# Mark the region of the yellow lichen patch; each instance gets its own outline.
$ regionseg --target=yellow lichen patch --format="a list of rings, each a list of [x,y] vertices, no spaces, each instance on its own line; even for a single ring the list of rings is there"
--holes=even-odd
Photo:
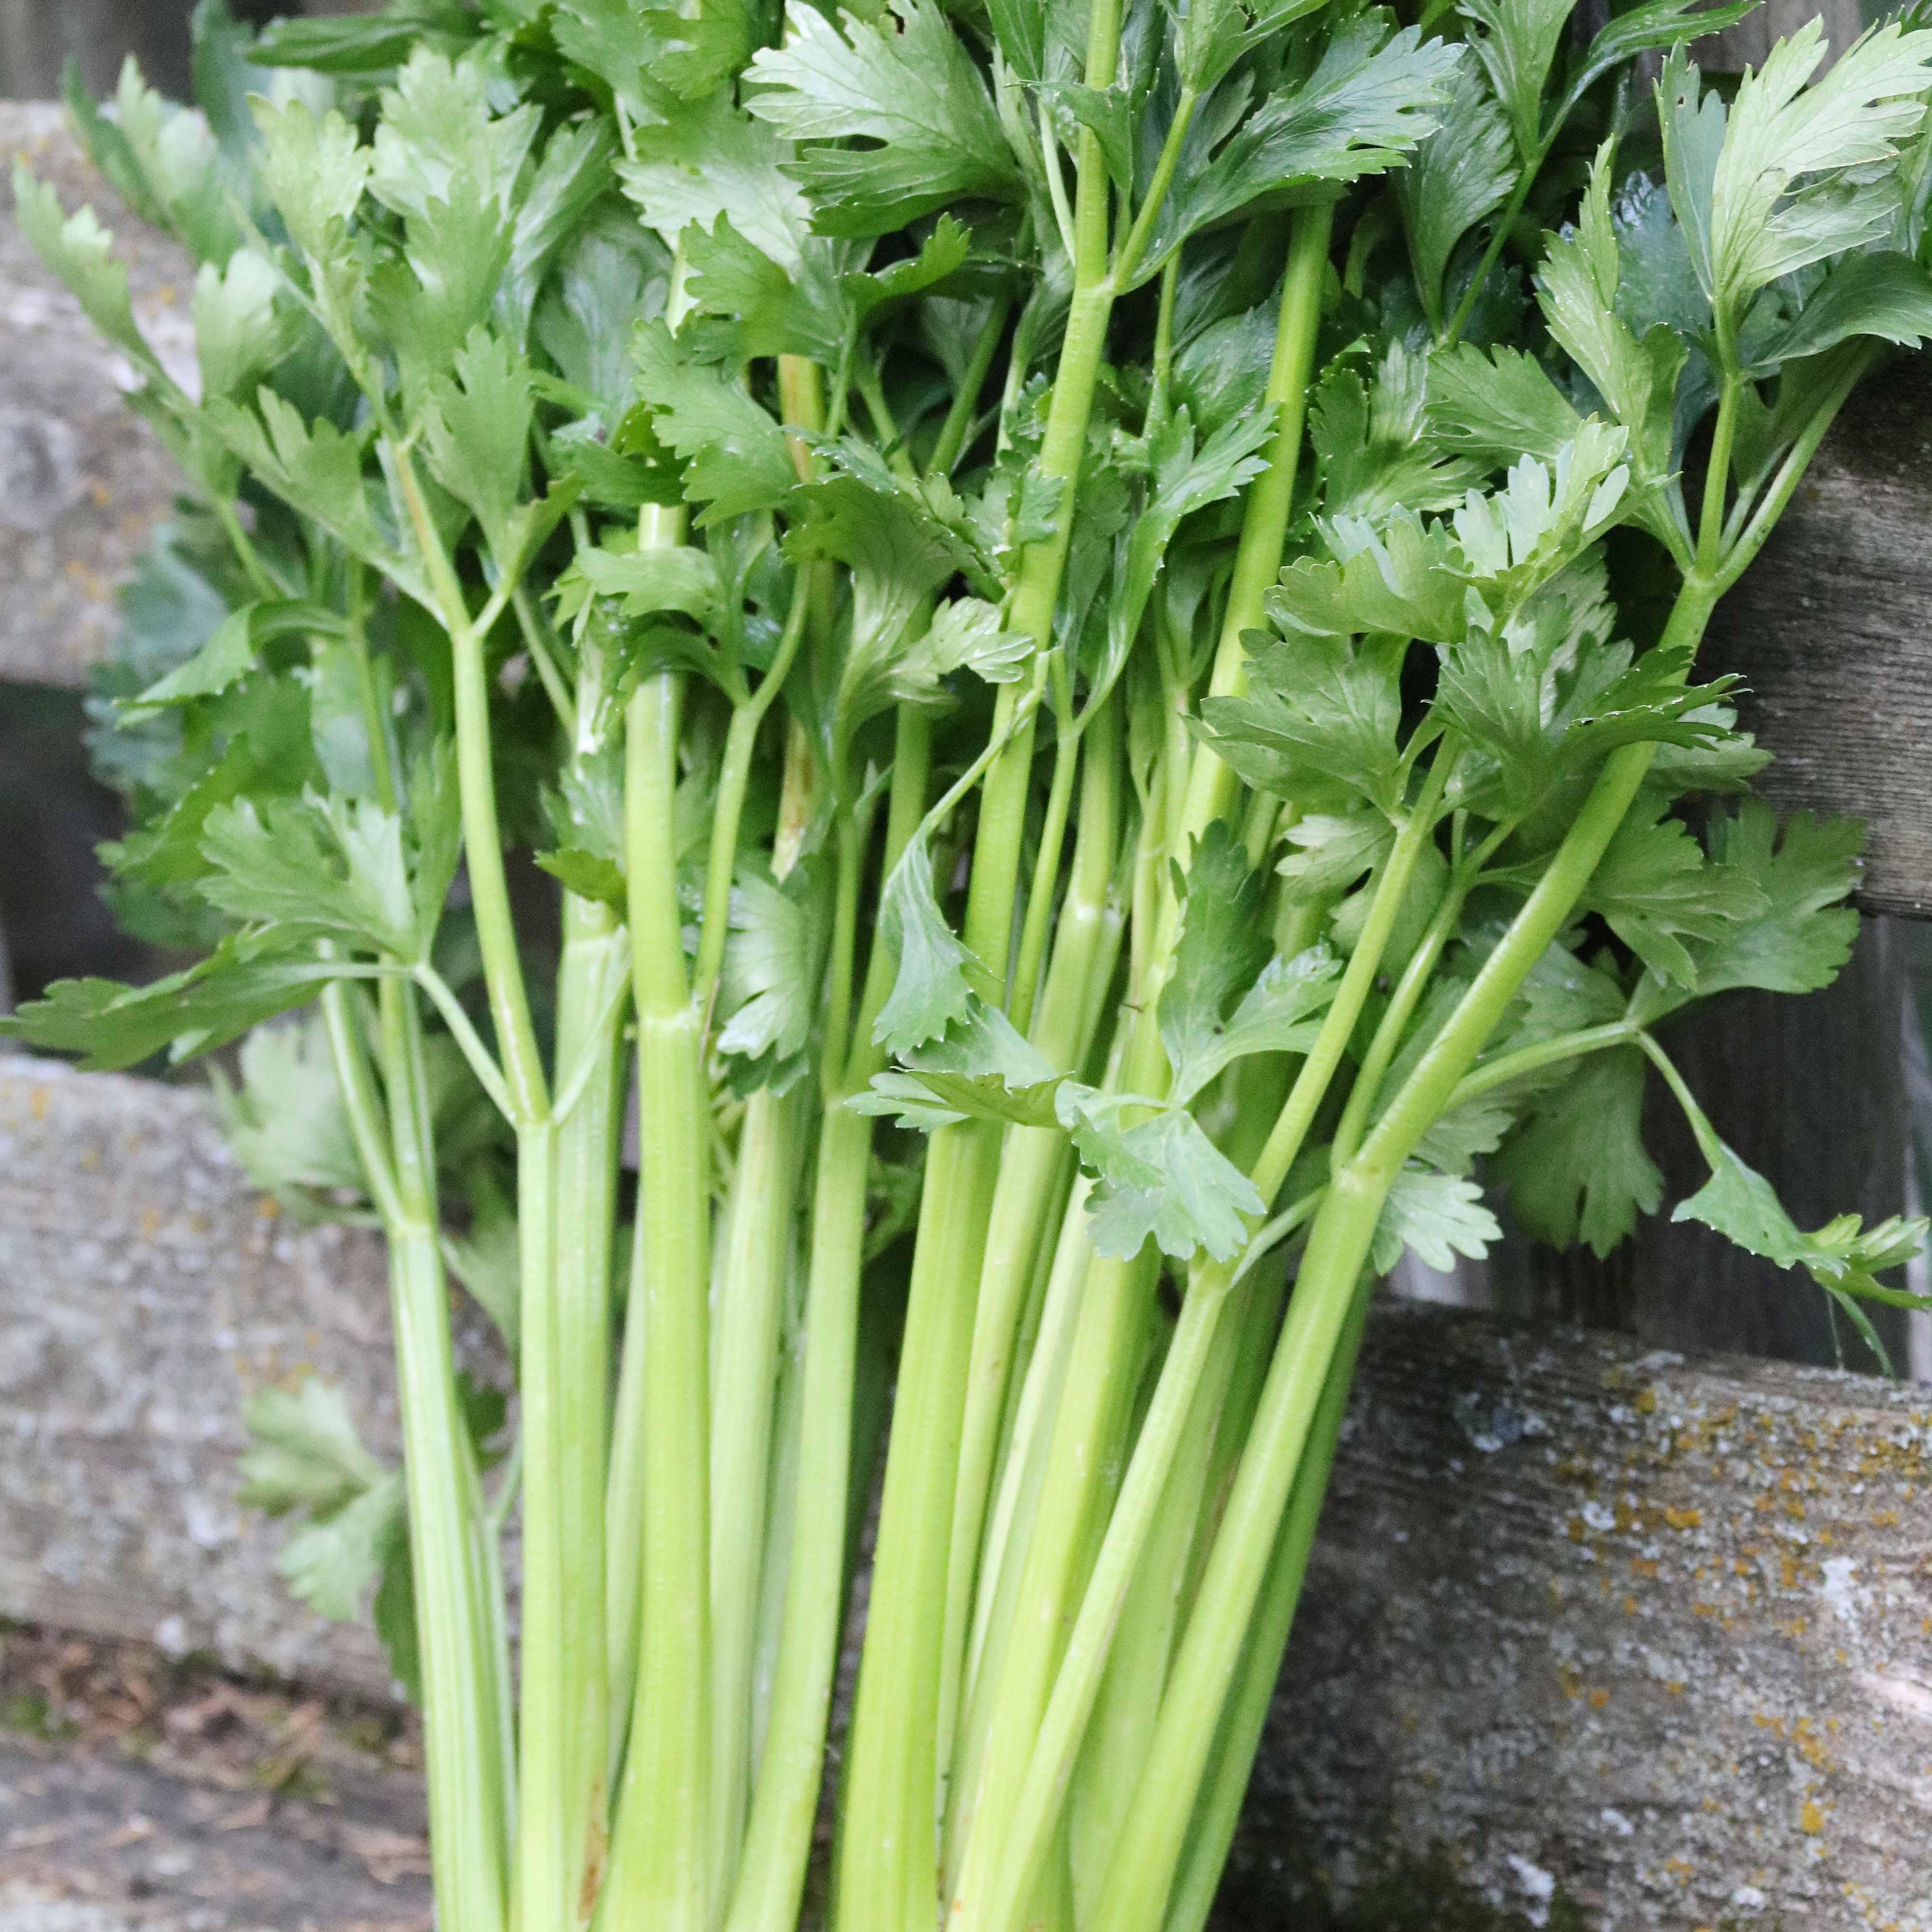
[[[1822,1832],[1825,1821],[1824,1814],[1814,1799],[1807,1796],[1801,1807],[1799,1819],[1800,1830],[1807,1835],[1816,1835]]]

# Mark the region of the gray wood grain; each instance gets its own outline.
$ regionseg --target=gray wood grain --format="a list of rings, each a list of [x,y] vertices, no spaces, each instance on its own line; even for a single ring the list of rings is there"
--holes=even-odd
[[[343,1386],[371,1447],[393,1449],[395,1420],[385,1269],[374,1238],[336,1228],[292,1229],[247,1183],[228,1154],[205,1094],[19,1058],[0,1060],[0,1615],[99,1636],[135,1637],[176,1652],[208,1652],[233,1669],[262,1670],[371,1696],[387,1696],[389,1681],[371,1636],[362,1626],[326,1624],[293,1604],[274,1567],[284,1532],[236,1502],[241,1403],[254,1388],[316,1373]]]
[[[1758,786],[1781,809],[1805,808],[1864,818],[1870,830],[1861,901],[1866,908],[1924,916],[1932,907],[1932,364],[1923,356],[1898,358],[1856,394],[1766,550],[1718,610],[1700,663],[1700,673],[1739,672],[1750,688],[1739,707],[1742,720],[1776,756]]]
[[[1304,1601],[1246,1816],[1237,1872],[1269,1882],[1280,1924],[1280,1885],[1320,1870],[1345,1889],[1441,1844],[1478,1888],[1527,1910],[1552,1878],[1576,1900],[1592,1928],[1776,1927],[1807,1932],[1932,1928],[1932,1864],[1924,1850],[1932,1761],[1932,1390],[1729,1358],[1690,1360],[1606,1335],[1508,1334],[1482,1318],[1390,1304],[1373,1324]]]

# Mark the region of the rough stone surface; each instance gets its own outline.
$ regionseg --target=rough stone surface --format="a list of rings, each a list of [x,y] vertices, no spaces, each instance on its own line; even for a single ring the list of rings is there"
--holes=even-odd
[[[0,194],[0,680],[75,685],[104,652],[118,619],[113,592],[181,487],[173,460],[122,399],[134,376],[124,356],[100,340],[68,291],[38,261],[17,226],[10,191]],[[130,217],[74,142],[56,104],[0,102],[0,162],[9,173],[16,158],[55,186],[69,211],[88,202],[116,236],[116,253],[128,263],[135,315],[166,365],[185,374],[192,368],[191,272],[182,250]]]
[[[11,1057],[0,1062],[0,1615],[92,1634],[140,1637],[174,1653],[208,1652],[226,1665],[386,1697],[389,1682],[372,1637],[359,1625],[329,1624],[293,1606],[274,1566],[284,1532],[236,1501],[241,1402],[253,1388],[314,1372],[343,1385],[371,1447],[392,1448],[395,1427],[385,1270],[375,1238],[342,1228],[293,1229],[249,1186],[227,1152],[205,1093]]]
[[[1347,1891],[1395,1862],[1447,1845],[1473,1884],[1534,1916],[1553,1882],[1597,1928],[1932,1929],[1932,1862],[1924,1852],[1932,1769],[1932,1390],[1763,1363],[1652,1352],[1618,1336],[1506,1334],[1480,1317],[1394,1306],[1373,1327],[1305,1599],[1244,1827],[1244,1858],[1292,1852]]]

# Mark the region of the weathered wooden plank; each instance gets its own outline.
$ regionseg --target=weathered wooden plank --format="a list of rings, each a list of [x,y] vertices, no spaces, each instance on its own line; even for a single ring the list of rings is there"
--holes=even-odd
[[[315,1372],[343,1386],[372,1444],[393,1448],[394,1424],[385,1269],[374,1238],[338,1228],[293,1229],[246,1183],[226,1150],[204,1093],[10,1057],[0,1060],[0,1615],[106,1636],[130,1636],[370,1696],[387,1695],[388,1677],[371,1637],[362,1627],[327,1624],[293,1605],[273,1566],[284,1532],[236,1501],[241,1403],[254,1388]]]
[[[1450,1846],[1468,1879],[1498,1899],[1532,1909],[1552,1879],[1581,1906],[1590,1927],[1854,1928],[1932,1929],[1932,1865],[1923,1849],[1932,1784],[1932,1390],[1732,1358],[1684,1359],[1612,1336],[1508,1334],[1479,1316],[1388,1306],[1372,1328],[1304,1604],[1244,1828],[1240,1872],[1322,1870],[1345,1888],[1436,1845]]]
[[[1780,807],[1862,817],[1870,827],[1861,901],[1867,909],[1925,916],[1932,908],[1932,784],[1928,784],[1928,748],[1932,748],[1932,362],[1922,356],[1893,361],[1856,394],[1766,550],[1718,610],[1700,671],[1737,670],[1750,687],[1739,707],[1742,721],[1777,757],[1758,784]]]

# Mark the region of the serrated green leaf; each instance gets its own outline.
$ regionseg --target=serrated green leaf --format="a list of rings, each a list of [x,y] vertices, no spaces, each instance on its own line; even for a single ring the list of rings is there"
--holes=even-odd
[[[797,867],[782,884],[748,869],[741,872],[731,890],[719,1012],[727,1016],[717,1042],[722,1052],[754,1061],[769,1054],[779,1064],[803,1053],[820,1010],[820,990],[830,926],[824,893],[810,890],[814,883],[807,869]]]
[[[655,427],[665,443],[688,461],[686,496],[707,506],[698,520],[702,527],[777,505],[799,482],[789,444],[782,428],[744,389],[698,361],[658,320],[640,327],[632,340],[640,395],[653,411]]]
[[[559,128],[548,142],[527,187],[518,197],[509,261],[494,307],[496,316],[514,344],[524,344],[540,288],[562,252],[582,237],[586,215],[608,200],[607,191],[614,183],[611,161],[616,144],[614,132],[599,118],[588,117]],[[620,350],[626,329],[620,328],[612,346]]]
[[[1750,16],[1759,0],[1726,0],[1726,4],[1704,4],[1702,0],[1642,0],[1642,3],[1618,14],[1598,30],[1569,80],[1562,111],[1565,111],[1597,80],[1642,53],[1721,34]]]
[[[1055,1092],[1055,1109],[1084,1167],[1097,1178],[1089,1200],[1089,1235],[1097,1252],[1125,1259],[1138,1254],[1150,1237],[1162,1252],[1184,1262],[1203,1250],[1217,1260],[1232,1260],[1246,1243],[1250,1218],[1263,1214],[1265,1206],[1251,1180],[1217,1150],[1184,1106],[1163,1107],[1142,1096],[1102,1092],[1067,1081]]]
[[[1172,1100],[1184,1105],[1226,1067],[1252,1054],[1306,1052],[1314,1046],[1322,1016],[1334,999],[1342,968],[1340,960],[1326,946],[1316,946],[1288,959],[1278,956],[1269,961],[1213,1036],[1198,1041],[1186,1060],[1177,1063]]]
[[[869,1089],[848,1102],[858,1112],[896,1117],[902,1126],[926,1132],[968,1117],[1026,1126],[1046,1127],[1057,1124],[1054,1095],[1065,1077],[1020,1034],[999,1008],[974,996],[963,1018],[950,1024],[944,1034],[908,1052],[899,1070],[874,1077]]]
[[[856,237],[884,233],[962,199],[1019,200],[1024,184],[985,82],[944,13],[932,0],[892,0],[892,16],[871,22],[847,14],[844,36],[816,8],[792,0],[784,44],[758,52],[751,71],[764,87],[748,102],[752,112],[795,142],[811,143],[783,167],[806,189],[820,232]],[[823,145],[854,139],[872,143],[863,148]]]
[[[896,703],[929,705],[945,701],[945,679],[962,670],[989,684],[1010,683],[1019,679],[1034,647],[1024,635],[1002,628],[999,606],[980,598],[955,598],[940,605],[924,631],[910,641],[893,664],[887,679],[890,695]]]
[[[1561,1080],[1533,1102],[1529,1113],[1493,1163],[1494,1178],[1509,1190],[1512,1210],[1528,1233],[1561,1249],[1582,1240],[1600,1258],[1633,1232],[1639,1216],[1654,1213],[1662,1197],[1663,1176],[1644,1148],[1641,1125],[1647,1063],[1635,1048],[1616,1048],[1591,1055],[1564,1070]],[[1592,1018],[1576,1024],[1602,1024],[1602,1007],[1584,1002]],[[1574,1030],[1565,1025],[1552,1027],[1551,1034]]]
[[[558,581],[559,620],[568,622],[591,598],[614,599],[623,616],[634,618],[665,612],[682,613],[715,634],[722,628],[723,590],[716,563],[706,551],[684,544],[644,549],[592,548],[579,550]]]
[[[1893,1216],[1865,1229],[1858,1214],[1842,1215],[1813,1232],[1798,1229],[1768,1181],[1719,1139],[1700,1112],[1692,1121],[1712,1172],[1705,1186],[1672,1210],[1672,1221],[1695,1220],[1712,1228],[1742,1248],[1783,1268],[1801,1267],[1826,1292],[1920,1308],[1927,1302],[1878,1282],[1878,1274],[1904,1265],[1922,1252],[1927,1234],[1926,1221]]]
[[[1396,665],[1336,638],[1307,638],[1286,644],[1259,642],[1250,662],[1250,688],[1245,697],[1208,698],[1201,706],[1203,723],[1218,752],[1252,783],[1278,796],[1305,796],[1308,780],[1327,779],[1329,790],[1344,797],[1354,794],[1384,813],[1393,814],[1398,806],[1401,700]]]
[[[1463,587],[1451,572],[1455,549],[1447,525],[1424,521],[1412,512],[1393,515],[1380,530],[1355,518],[1338,517],[1328,531],[1334,560],[1304,558],[1285,569],[1268,599],[1268,616],[1284,633],[1336,638],[1384,634],[1447,643],[1463,634],[1468,604]]]
[[[791,273],[737,233],[722,214],[711,230],[694,226],[686,231],[682,243],[688,273],[688,295],[699,312],[733,320],[731,359],[738,362],[782,354],[802,356],[836,367],[850,325],[850,302],[841,284],[870,278],[835,275],[825,244],[810,249],[798,270]]]
[[[325,418],[306,424],[295,406],[266,386],[256,394],[259,414],[219,397],[206,401],[201,413],[218,436],[268,488],[292,507],[320,523],[356,554],[428,602],[417,572],[398,555],[377,523],[363,476],[364,438],[341,431]]]
[[[383,1568],[385,1557],[394,1541],[407,1534],[403,1478],[399,1474],[386,1475],[340,1509],[320,1520],[312,1520],[290,1538],[278,1558],[277,1568],[295,1595],[319,1614],[336,1622],[356,1618]]]
[[[1783,328],[1754,346],[1754,372],[1768,373],[1786,362],[1822,353],[1854,337],[1870,337],[1906,347],[1916,347],[1932,331],[1932,274],[1910,256],[1894,250],[1854,254],[1834,266],[1816,292]]]
[[[1466,344],[1435,353],[1429,364],[1426,416],[1430,429],[1446,448],[1467,454],[1491,468],[1528,454],[1549,462],[1574,440],[1582,419],[1539,363],[1522,351],[1505,346],[1485,349]]]
[[[248,52],[248,59],[257,66],[301,68],[324,74],[358,75],[380,74],[397,66],[424,41],[444,54],[458,52],[476,37],[482,22],[477,15],[454,0],[402,0],[376,14],[332,18],[278,20],[261,33]]]
[[[1617,935],[1661,976],[1693,992],[1701,989],[1696,962],[1688,942],[1721,940],[1733,924],[1762,915],[1770,905],[1766,892],[1746,872],[1707,858],[1681,821],[1663,817],[1664,802],[1652,795],[1634,808],[1608,848],[1580,903],[1581,909],[1600,912]]]
[[[1378,1274],[1386,1274],[1397,1264],[1405,1250],[1413,1250],[1425,1265],[1443,1272],[1454,1268],[1456,1255],[1480,1260],[1502,1235],[1493,1214],[1483,1204],[1480,1186],[1467,1178],[1432,1171],[1413,1164],[1405,1166],[1390,1186],[1376,1228],[1371,1252],[1371,1265]]]
[[[1543,145],[1544,94],[1550,70],[1572,10],[1567,0],[1462,0],[1458,10],[1484,31],[1471,36],[1473,48],[1508,118],[1518,154],[1526,164],[1539,157]]]
[[[922,293],[948,280],[968,264],[972,247],[972,236],[950,213],[940,216],[914,255],[900,259],[875,272],[840,273],[836,280],[860,319],[867,320],[887,305]]]
[[[1691,687],[1684,684],[1688,655],[1658,647],[1633,664],[1630,647],[1591,638],[1596,648],[1566,664],[1568,652],[1514,648],[1508,638],[1474,629],[1462,642],[1444,652],[1437,694],[1438,712],[1493,762],[1487,770],[1458,772],[1459,798],[1486,806],[1500,802],[1502,816],[1520,819],[1536,808],[1562,775],[1589,767],[1622,744],[1666,743],[1696,748],[1721,737],[1724,727],[1712,713],[1711,700],[1729,686]]]
[[[239,397],[248,393],[292,348],[296,334],[291,319],[276,308],[280,278],[267,260],[250,248],[235,250],[224,270],[204,262],[197,274],[190,305],[203,394]]]
[[[1592,418],[1585,420],[1570,442],[1548,463],[1527,455],[1509,467],[1502,488],[1490,494],[1471,491],[1451,519],[1461,556],[1460,572],[1481,588],[1490,606],[1507,616],[1558,572],[1568,566],[1617,518],[1630,482],[1626,432]]]
[[[1263,880],[1250,868],[1244,848],[1227,821],[1217,818],[1194,845],[1186,875],[1175,879],[1184,908],[1168,982],[1161,992],[1157,1015],[1160,1034],[1182,1102],[1204,1082],[1188,1080],[1197,1063],[1212,1052],[1232,1003],[1250,985],[1270,950],[1262,910]]]
[[[765,123],[734,106],[728,94],[721,93],[683,107],[662,123],[638,129],[635,158],[619,164],[617,172],[626,195],[667,248],[674,247],[688,227],[712,230],[721,218],[760,253],[790,274],[801,267],[809,241],[810,210],[803,194],[778,168],[790,149]]]
[[[66,980],[50,986],[45,997],[0,1019],[0,1032],[40,1050],[79,1054],[83,1070],[117,1070],[135,1065],[166,1048],[177,1061],[226,1045],[262,1021],[307,1003],[346,970],[341,964],[296,956],[250,955],[230,940],[194,967],[138,988],[99,979]]]
[[[1038,82],[1035,92],[1046,104],[1062,144],[1070,152],[1078,152],[1080,132],[1084,128],[1094,134],[1109,178],[1122,195],[1131,195],[1134,184],[1136,139],[1144,100],[1138,90],[1118,85],[1100,89],[1071,80],[1048,80]],[[1194,14],[1212,11],[1212,0],[1206,0],[1190,11],[1190,26]]]
[[[256,802],[243,798],[209,812],[201,844],[212,871],[199,887],[204,898],[232,917],[272,927],[285,940],[329,939],[410,961],[420,956],[423,944],[410,884],[400,818],[368,800],[322,800],[311,796]]]
[[[317,1019],[307,1018],[256,1028],[244,1043],[239,1058],[240,1084],[232,1087],[218,1074],[214,1083],[228,1139],[250,1182],[302,1214],[317,1216],[326,1205],[315,1197],[339,1189],[361,1197],[365,1182],[325,1028]]]
[[[1393,843],[1395,830],[1385,813],[1363,807],[1346,813],[1306,813],[1287,829],[1286,837],[1294,850],[1281,860],[1277,869],[1287,881],[1289,896],[1303,902],[1325,901],[1352,886],[1383,860]]]
[[[474,512],[500,568],[509,567],[519,547],[512,536],[513,518],[526,489],[528,440],[536,407],[529,367],[505,340],[480,326],[472,329],[454,358],[452,375],[435,382],[424,425],[430,467],[439,483]]]
[[[1747,300],[1761,287],[1808,264],[1884,238],[1899,209],[1899,182],[1884,166],[1918,128],[1932,50],[1932,32],[1904,32],[1896,22],[1873,30],[1844,52],[1822,77],[1806,86],[1826,56],[1822,25],[1814,19],[1771,50],[1760,72],[1744,76],[1733,102],[1712,183],[1708,284],[1724,339],[1734,340]]]
[[[1689,346],[1668,328],[1654,326],[1640,340],[1617,310],[1622,276],[1620,250],[1610,202],[1609,172],[1613,145],[1606,142],[1599,152],[1577,224],[1562,236],[1549,238],[1537,283],[1540,302],[1553,338],[1574,358],[1627,434],[1626,447],[1636,490],[1654,496],[1671,477],[1677,391]]]
[[[1509,1190],[1510,1208],[1532,1234],[1562,1249],[1582,1240],[1600,1260],[1636,1228],[1638,1215],[1655,1214],[1664,1193],[1664,1176],[1644,1149],[1644,1057],[1633,1047],[1616,1047],[1570,1066],[1558,1084],[1534,1101],[1528,1116],[1496,1162],[1496,1178]]]
[[[1344,517],[1378,526],[1403,509],[1425,514],[1452,508],[1481,477],[1474,466],[1450,453],[1435,434],[1434,417],[1425,411],[1425,399],[1433,382],[1426,360],[1391,343],[1366,387],[1346,365],[1333,366],[1317,389],[1310,409],[1310,437],[1321,469],[1322,514],[1331,520]]]
[[[329,637],[344,635],[347,627],[339,611],[304,600],[274,600],[245,606],[229,612],[194,656],[118,707],[121,716],[136,723],[162,710],[226,691],[254,668],[263,645],[285,635]]]
[[[380,99],[381,114],[369,152],[368,188],[377,199],[397,213],[421,216],[434,203],[449,202],[455,183],[466,182],[482,198],[508,214],[542,119],[542,110],[532,101],[494,115],[485,67],[476,58],[454,61],[419,44]]]
[[[1700,995],[1744,986],[1792,994],[1814,992],[1832,982],[1849,958],[1858,932],[1858,914],[1844,903],[1860,880],[1864,830],[1862,822],[1794,814],[1778,837],[1775,816],[1765,801],[1747,798],[1736,810],[1713,818],[1708,835],[1712,859],[1752,881],[1763,897],[1762,908],[1730,922],[1715,937],[1690,946]]]
[[[256,165],[264,188],[298,247],[314,260],[332,254],[338,243],[331,224],[347,221],[358,206],[369,178],[372,154],[358,144],[355,129],[333,108],[318,117],[309,104],[297,96],[277,105],[257,96],[250,104],[262,146]]]
[[[1394,177],[1419,296],[1432,327],[1440,333],[1444,318],[1444,277],[1461,238],[1508,200],[1519,171],[1509,125],[1474,62],[1465,61],[1455,68],[1436,130],[1418,145],[1412,162]],[[1496,10],[1511,18],[1542,10],[1534,6]],[[1564,0],[1556,10],[1566,17],[1570,8]],[[1487,58],[1487,43],[1477,43]]]
[[[1144,280],[1189,236],[1316,182],[1348,182],[1396,167],[1437,127],[1460,51],[1437,40],[1422,44],[1419,28],[1406,28],[1389,37],[1383,16],[1364,14],[1334,31],[1305,83],[1274,93],[1240,122],[1216,152],[1203,152],[1216,137],[1210,122],[1192,130],[1138,276]]]
[[[892,991],[878,1014],[872,1039],[899,1059],[968,1018],[975,995],[974,977],[986,986],[985,969],[947,926],[935,898],[930,856],[923,839],[914,838],[887,878],[880,899],[879,938],[897,964]]]
[[[54,188],[35,179],[17,159],[12,176],[16,212],[22,231],[39,258],[70,290],[94,327],[130,356],[149,380],[172,388],[156,356],[135,322],[130,301],[126,266],[112,255],[112,235],[101,226],[91,208],[82,207],[70,217],[64,216]]]
[[[309,1376],[292,1392],[270,1386],[256,1390],[243,1402],[242,1420],[254,1443],[238,1459],[241,1502],[276,1516],[300,1507],[326,1511],[337,1508],[384,1478],[384,1467],[364,1446],[341,1389]]]

